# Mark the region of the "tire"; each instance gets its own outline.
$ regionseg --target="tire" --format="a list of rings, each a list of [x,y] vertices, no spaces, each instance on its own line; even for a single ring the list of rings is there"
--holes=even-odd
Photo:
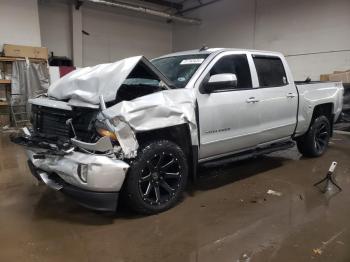
[[[188,169],[187,160],[181,148],[174,143],[167,140],[160,140],[151,142],[140,148],[137,156],[130,164],[123,193],[129,207],[137,213],[146,214],[154,214],[162,212],[171,208],[179,201],[182,196],[186,186],[188,175]]]
[[[307,133],[301,137],[297,141],[297,146],[299,151],[303,156],[310,157],[317,157],[323,155],[327,149],[330,137],[331,131],[331,126],[329,120],[326,116],[322,115],[315,118],[312,123]]]

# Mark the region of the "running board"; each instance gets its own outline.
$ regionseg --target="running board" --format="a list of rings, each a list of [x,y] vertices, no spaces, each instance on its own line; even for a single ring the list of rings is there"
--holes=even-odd
[[[206,162],[200,164],[201,166],[206,167],[221,165],[243,160],[255,157],[262,155],[271,153],[277,151],[289,149],[295,146],[295,142],[293,141],[287,141],[289,142],[279,143],[273,144],[267,147],[261,148],[257,148],[253,150],[250,150],[236,154],[216,159],[210,160]]]

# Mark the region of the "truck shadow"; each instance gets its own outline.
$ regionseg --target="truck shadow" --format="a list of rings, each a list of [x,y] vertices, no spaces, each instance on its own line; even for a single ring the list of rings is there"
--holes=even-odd
[[[51,219],[68,222],[74,224],[97,225],[104,225],[113,224],[116,219],[137,219],[145,216],[135,214],[121,201],[119,201],[118,209],[116,213],[110,212],[99,212],[90,210],[80,206],[69,198],[58,192],[47,189],[42,194],[35,207],[35,219]],[[218,188],[259,174],[282,166],[285,161],[289,161],[292,159],[281,156],[258,156],[260,157],[230,163],[223,165],[213,165],[209,167],[199,167],[198,172],[198,178],[197,183],[189,182],[186,190],[187,196],[194,196],[197,191],[206,191]],[[187,201],[185,197],[179,201]]]
[[[105,225],[112,224],[115,217],[115,214],[111,212],[103,212],[93,211],[83,207],[73,201],[73,200],[59,192],[47,188],[41,195],[40,198],[36,204],[34,210],[34,220],[43,220],[47,219],[67,222],[73,224],[96,225]]]
[[[279,156],[277,157],[267,156],[261,156],[249,159],[230,163],[222,166],[217,165],[213,165],[209,167],[199,167],[198,172],[198,178],[196,183],[190,183],[188,189],[188,193],[192,194],[196,191],[205,191],[221,187],[225,185],[233,183],[256,175],[282,166],[285,161],[289,161],[291,159]]]

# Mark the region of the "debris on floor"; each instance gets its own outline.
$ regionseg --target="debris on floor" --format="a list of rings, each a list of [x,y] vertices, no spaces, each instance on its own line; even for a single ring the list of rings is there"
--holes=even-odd
[[[0,129],[0,133],[6,133],[19,132],[19,128],[13,127],[12,127],[9,125],[5,125],[4,127],[3,125]]]
[[[246,254],[248,253],[243,253],[237,261],[238,262],[247,262],[251,261],[251,259],[250,255]]]
[[[279,197],[283,195],[281,194],[283,193],[269,189],[267,192],[267,194],[276,196],[280,196]]]
[[[262,203],[267,200],[266,199],[266,198],[255,197],[254,196],[250,202],[253,203]]]
[[[329,240],[325,241],[322,242],[322,246],[318,248],[313,249],[314,254],[316,255],[320,255],[322,254],[324,249],[333,242],[341,235],[346,231],[347,231],[347,228],[346,228],[332,236]],[[338,242],[339,241],[335,242],[338,243]],[[339,242],[341,242],[340,240]]]
[[[313,249],[314,254],[317,255],[321,255],[323,251],[321,250],[323,249],[317,248],[315,249]]]

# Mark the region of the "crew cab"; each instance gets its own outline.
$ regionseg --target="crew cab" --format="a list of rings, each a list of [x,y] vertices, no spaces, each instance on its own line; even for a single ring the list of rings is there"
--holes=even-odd
[[[264,51],[215,48],[202,49],[170,54],[150,61],[142,56],[131,57],[113,63],[84,68],[70,73],[51,85],[46,95],[28,101],[32,106],[32,128],[24,128],[22,133],[11,137],[12,141],[24,146],[29,158],[28,163],[33,175],[45,184],[70,196],[86,207],[99,210],[116,210],[119,197],[137,212],[148,214],[158,213],[173,207],[181,197],[188,179],[197,179],[197,166],[213,162],[233,161],[292,147],[296,144],[301,154],[307,157],[319,157],[326,151],[333,127],[342,110],[343,83],[327,82],[295,81],[285,58],[281,53]]]

